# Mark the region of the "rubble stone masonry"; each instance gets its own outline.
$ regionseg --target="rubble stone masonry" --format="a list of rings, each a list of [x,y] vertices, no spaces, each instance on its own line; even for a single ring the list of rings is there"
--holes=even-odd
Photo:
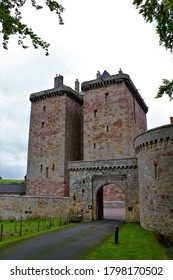
[[[7,195],[0,195],[0,219],[5,220],[10,220],[14,219],[18,220],[23,219],[27,219],[39,217],[68,217],[69,213],[69,198],[61,198],[53,197],[45,196],[47,197],[41,196],[43,197],[31,196],[27,196]]]

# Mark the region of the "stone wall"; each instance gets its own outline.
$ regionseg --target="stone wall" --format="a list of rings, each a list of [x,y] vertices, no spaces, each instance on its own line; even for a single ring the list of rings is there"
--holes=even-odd
[[[39,217],[60,217],[60,216],[64,217],[69,215],[69,198],[42,197],[30,196],[4,195],[0,195],[0,218],[4,220],[12,219],[16,219],[18,220],[22,218],[23,219]]]
[[[160,127],[150,130],[143,134],[139,136],[135,139],[135,146],[138,157],[139,183],[140,212],[140,222],[142,227],[159,233],[163,235],[173,239],[173,125],[169,125]]]
[[[105,209],[106,208],[110,208],[125,207],[125,194],[121,187],[120,187],[115,184],[108,184],[103,187],[103,197],[104,201],[103,201]]]

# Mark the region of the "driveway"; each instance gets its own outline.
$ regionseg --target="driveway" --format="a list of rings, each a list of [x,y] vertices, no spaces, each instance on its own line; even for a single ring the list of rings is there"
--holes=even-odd
[[[95,222],[74,224],[72,227],[59,229],[61,230],[48,233],[42,235],[17,242],[0,249],[0,259],[3,260],[67,260],[72,260],[83,259],[85,255],[97,245],[102,242],[112,234],[114,234],[114,229],[115,225],[123,223],[123,220],[101,220]]]

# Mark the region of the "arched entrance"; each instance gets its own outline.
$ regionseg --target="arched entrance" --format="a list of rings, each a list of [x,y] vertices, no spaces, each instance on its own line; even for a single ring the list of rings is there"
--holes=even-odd
[[[125,221],[125,194],[123,190],[119,185],[115,184],[106,184],[104,185],[98,189],[96,196],[96,211],[97,219],[112,219]]]
[[[113,184],[115,190],[118,186],[120,193],[120,189],[124,194],[125,198],[124,202],[125,206],[125,222],[139,222],[139,194],[138,175],[137,162],[136,158],[132,158],[128,159],[106,160],[91,161],[85,162],[69,162],[69,175],[70,197],[73,204],[74,204],[74,196],[75,198],[75,208],[76,214],[83,212],[83,221],[90,221],[94,220],[103,219],[105,215],[104,210],[104,187],[107,185]]]

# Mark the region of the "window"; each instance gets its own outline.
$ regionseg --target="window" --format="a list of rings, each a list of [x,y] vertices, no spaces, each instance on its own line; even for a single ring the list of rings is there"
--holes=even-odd
[[[41,173],[43,169],[43,165],[41,165],[40,167],[40,171]]]
[[[97,110],[94,110],[94,117],[97,117]]]
[[[109,126],[107,124],[106,126],[106,130],[108,133],[109,129]]]
[[[41,128],[44,128],[44,122],[41,123]]]
[[[47,166],[46,171],[46,178],[48,178],[49,174],[49,168]]]
[[[94,143],[94,149],[96,149],[96,143]]]
[[[158,164],[154,164],[154,175],[155,179],[158,179]]]
[[[110,93],[105,93],[105,99],[107,99],[109,94]]]
[[[44,104],[43,109],[43,111],[46,111],[46,106]]]
[[[53,163],[53,167],[52,168],[54,172],[55,169],[55,165]]]

